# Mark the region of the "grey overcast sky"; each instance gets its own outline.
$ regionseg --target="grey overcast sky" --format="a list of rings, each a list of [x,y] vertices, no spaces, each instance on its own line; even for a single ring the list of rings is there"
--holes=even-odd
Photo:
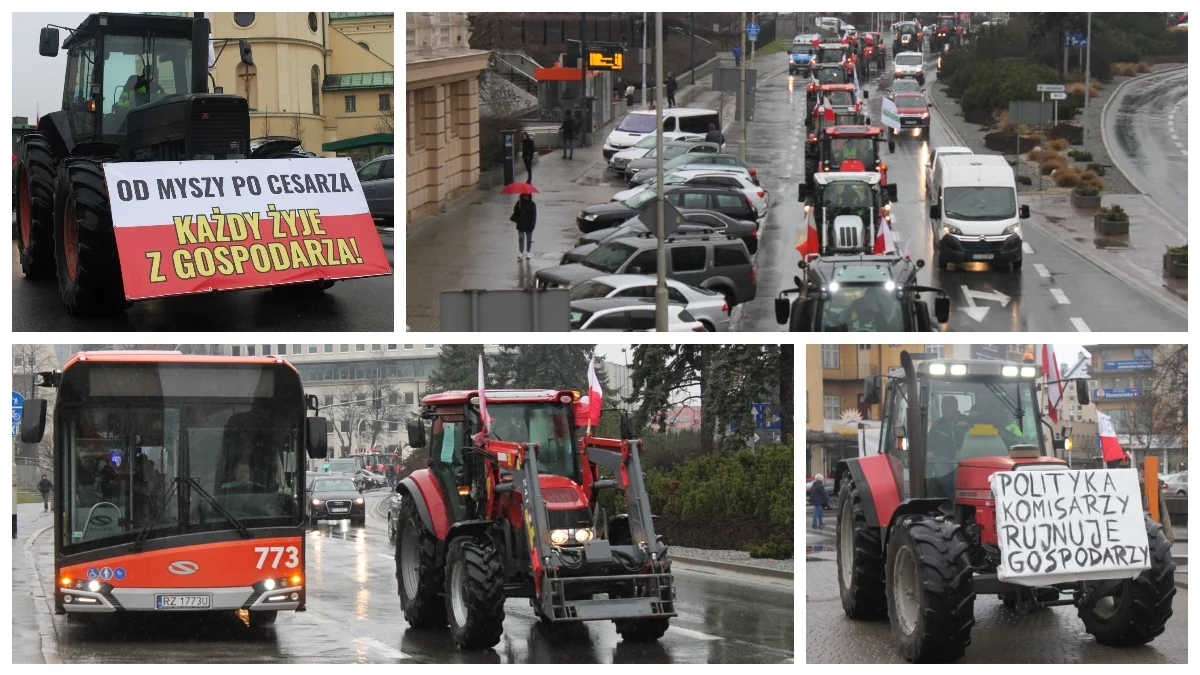
[[[28,117],[32,125],[39,111],[44,114],[61,108],[63,88],[65,77],[66,54],[63,50],[55,59],[39,56],[38,49],[40,29],[48,24],[76,28],[88,14],[68,12],[40,13],[12,13],[13,84],[12,115]],[[65,39],[70,32],[60,29],[60,38]]]

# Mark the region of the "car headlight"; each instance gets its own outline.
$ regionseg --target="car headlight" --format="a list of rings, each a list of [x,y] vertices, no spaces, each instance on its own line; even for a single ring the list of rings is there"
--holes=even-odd
[[[550,534],[550,540],[552,544],[562,546],[560,545],[566,544],[569,539],[569,534],[567,530],[563,529],[556,530],[553,530]]]
[[[924,119],[929,119],[930,115],[928,111],[921,114],[921,118]]]
[[[356,499],[355,498],[355,503],[358,504],[364,504],[365,502],[364,498],[360,497]]]
[[[598,214],[585,214],[581,212],[580,217],[584,220],[589,221],[593,221],[598,218]]]
[[[902,71],[897,69],[897,70],[894,71],[894,76],[900,76],[904,73]]]
[[[1020,235],[1020,228],[1019,224],[1015,224],[1009,226],[1004,229],[1003,234],[1008,235],[1014,235],[1012,234]]]
[[[962,233],[960,229],[956,227],[949,225],[944,225],[943,227],[945,234],[957,235],[961,235]]]
[[[320,499],[313,498],[311,502],[313,506],[320,506],[322,502],[321,501]]]
[[[918,65],[915,69],[916,74],[917,73],[921,73],[923,71],[923,67],[922,65]]]

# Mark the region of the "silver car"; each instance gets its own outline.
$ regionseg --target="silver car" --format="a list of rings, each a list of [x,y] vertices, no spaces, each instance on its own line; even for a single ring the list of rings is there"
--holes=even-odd
[[[1188,486],[1188,472],[1184,471],[1173,475],[1163,476],[1161,479],[1164,486],[1162,491],[1168,496],[1186,497]]]
[[[394,222],[394,189],[393,185],[394,171],[394,156],[389,154],[377,158],[362,166],[358,171],[358,177],[371,214],[374,220],[382,222],[384,226],[392,227]]]
[[[730,322],[729,307],[723,295],[714,291],[689,285],[673,279],[667,279],[668,302],[683,305],[688,312],[710,332],[728,332]],[[569,288],[569,297],[571,301],[593,298],[654,298],[657,282],[655,277],[647,275],[605,275],[581,282]]]

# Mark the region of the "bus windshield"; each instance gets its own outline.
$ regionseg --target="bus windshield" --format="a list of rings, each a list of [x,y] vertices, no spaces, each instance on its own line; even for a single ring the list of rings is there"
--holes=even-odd
[[[223,367],[149,363],[115,364],[75,364],[63,374],[54,427],[61,453],[56,462],[62,486],[62,548],[75,552],[148,537],[237,529],[235,521],[246,527],[299,525],[302,514],[298,498],[303,467],[299,462],[302,416],[300,382],[293,370],[269,367]]]

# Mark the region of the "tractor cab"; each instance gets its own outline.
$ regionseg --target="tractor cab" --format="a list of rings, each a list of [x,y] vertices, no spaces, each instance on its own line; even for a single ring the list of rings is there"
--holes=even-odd
[[[806,90],[810,95],[817,90],[818,86],[829,84],[853,84],[853,77],[852,73],[840,64],[817,64],[814,58],[813,67],[813,81],[807,85]]]
[[[810,138],[811,154],[806,147],[806,183],[814,190],[813,176],[817,173],[836,171],[876,172],[880,174],[882,184],[887,185],[887,165],[882,161],[880,149],[884,141],[883,128],[863,125],[834,125],[819,130],[816,139]],[[887,143],[890,152],[894,152],[895,142],[889,139]]]
[[[818,46],[815,58],[813,59],[815,66],[830,65],[836,65],[844,67],[847,65],[850,54],[850,49],[848,45],[841,43],[822,43]]]
[[[834,119],[823,119],[821,127],[833,125],[869,125],[870,119],[865,112],[863,104],[869,96],[866,90],[857,91],[853,84],[825,84],[814,87],[808,96],[806,102],[808,112],[805,119],[806,126],[811,127],[819,122],[817,118],[825,116],[821,106],[827,105],[832,110]]]
[[[923,51],[923,43],[924,35],[919,25],[912,21],[902,21],[892,25],[893,39],[893,54],[898,54],[907,51],[914,51],[919,52]]]
[[[898,200],[896,184],[881,185],[881,175],[873,172],[833,172],[814,175],[814,190],[810,192],[803,182],[798,187],[799,201],[805,204],[805,211],[813,214],[821,244],[821,255],[832,255],[840,253],[871,253],[879,221],[883,219],[890,221],[892,203]]]

